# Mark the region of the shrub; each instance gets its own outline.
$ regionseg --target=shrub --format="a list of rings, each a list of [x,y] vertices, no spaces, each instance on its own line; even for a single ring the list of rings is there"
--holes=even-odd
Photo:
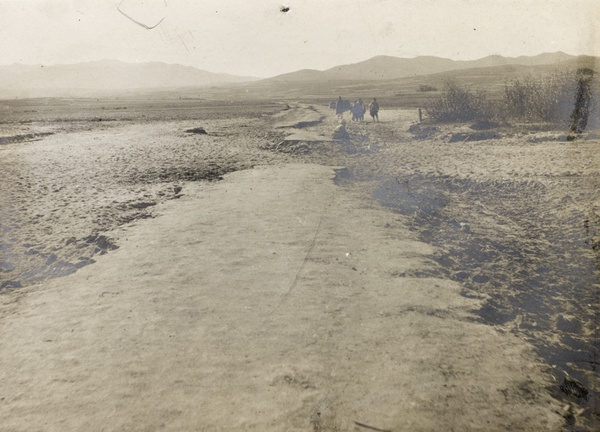
[[[562,126],[570,125],[574,133],[579,133],[588,126],[598,127],[599,108],[598,97],[600,90],[598,79],[594,77],[594,71],[587,69],[578,69],[577,71],[563,72],[557,72],[535,79],[528,77],[505,84],[504,95],[504,113],[506,117],[517,120],[546,122]]]
[[[536,80],[531,77],[527,77],[522,80],[516,80],[509,84],[505,84],[504,95],[505,115],[509,118],[530,121],[539,121],[555,123],[567,122],[574,106],[574,99],[577,89],[577,81],[572,74],[558,72],[540,78]]]
[[[496,117],[496,107],[488,100],[483,92],[473,92],[459,85],[454,81],[446,80],[440,98],[433,101],[428,104],[425,109],[429,117],[438,122],[472,121],[479,120],[490,120]]]
[[[564,127],[569,126],[573,133],[580,133],[586,128],[600,127],[600,110],[598,96],[600,92],[600,84],[591,69],[580,69],[576,71],[564,72],[557,72],[535,79],[531,76],[505,83],[504,90],[500,98],[490,99],[483,91],[475,92],[452,81],[446,81],[440,97],[432,101],[425,109],[431,119],[438,122],[455,122],[505,120],[530,121],[550,123]]]

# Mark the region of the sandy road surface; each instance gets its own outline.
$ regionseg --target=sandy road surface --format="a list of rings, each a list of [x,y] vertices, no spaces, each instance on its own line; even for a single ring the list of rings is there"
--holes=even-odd
[[[27,291],[11,314],[3,319],[0,336],[2,395],[0,409],[3,431],[121,430],[366,430],[357,423],[387,430],[558,430],[562,419],[554,411],[558,406],[542,391],[547,380],[529,348],[513,336],[469,320],[469,311],[479,302],[459,296],[460,285],[443,279],[398,277],[409,268],[427,268],[432,248],[413,239],[398,215],[341,191],[332,183],[332,168],[309,165],[239,171],[212,185],[199,184],[178,201],[169,201],[158,208],[160,216],[114,234],[122,246],[72,275]]]
[[[249,168],[257,164],[279,163],[286,160],[286,155],[260,150],[260,145],[271,140],[276,141],[277,132],[272,132],[261,126],[265,123],[260,118],[240,116],[233,119],[203,119],[201,124],[211,135],[194,135],[184,131],[199,125],[197,121],[87,122],[75,127],[70,123],[63,127],[76,129],[72,131],[57,129],[57,133],[41,140],[0,146],[0,168],[3,174],[3,186],[0,190],[0,212],[2,216],[0,235],[0,289],[24,286],[53,277],[66,275],[94,262],[96,256],[118,247],[105,234],[109,229],[143,218],[151,217],[155,204],[184,195],[186,182],[218,179],[223,173]],[[37,124],[20,133],[30,133],[42,127]]]
[[[559,386],[528,342],[547,341],[573,352],[556,370],[594,353],[582,347],[594,329],[594,296],[574,299],[558,288],[548,312],[532,314],[527,304],[549,307],[534,289],[531,299],[509,289],[525,275],[546,267],[547,280],[538,281],[544,293],[551,279],[570,286],[576,267],[593,266],[594,254],[574,243],[594,242],[598,171],[594,140],[566,145],[550,133],[513,134],[488,141],[448,145],[453,133],[442,129],[423,141],[407,132],[413,112],[382,110],[380,123],[349,123],[350,142],[332,142],[328,136],[338,121],[325,110],[294,105],[271,117],[204,120],[209,135],[188,135],[183,130],[198,125],[189,120],[118,124],[46,137],[25,147],[7,146],[2,154],[12,187],[2,189],[3,207],[9,206],[10,224],[3,227],[3,257],[24,259],[0,277],[31,282],[77,268],[77,273],[34,286],[3,291],[0,328],[1,416],[5,430],[368,430],[361,424],[385,430],[559,430],[564,418],[579,409],[577,399],[559,402],[549,396]],[[594,385],[595,370],[576,364],[586,386]],[[480,325],[482,305],[495,326]],[[341,187],[333,184],[331,166],[345,167],[336,178]],[[264,164],[272,166],[225,175],[224,173]],[[287,165],[295,160],[325,165]],[[193,182],[223,176],[218,183]],[[548,217],[527,219],[541,211]],[[499,250],[519,251],[514,257]],[[583,219],[591,221],[586,235]]]

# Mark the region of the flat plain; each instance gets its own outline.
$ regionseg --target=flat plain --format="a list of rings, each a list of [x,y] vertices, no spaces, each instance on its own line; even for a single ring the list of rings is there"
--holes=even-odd
[[[129,97],[97,99],[42,99],[0,102],[1,237],[0,242],[0,365],[2,430],[394,430],[596,430],[600,425],[598,374],[600,235],[600,137],[590,130],[574,141],[566,140],[566,131],[534,124],[502,125],[479,132],[467,124],[418,124],[417,107],[381,98],[380,122],[351,122],[346,113],[347,140],[331,139],[339,121],[325,99],[247,100],[234,96],[224,99]]]

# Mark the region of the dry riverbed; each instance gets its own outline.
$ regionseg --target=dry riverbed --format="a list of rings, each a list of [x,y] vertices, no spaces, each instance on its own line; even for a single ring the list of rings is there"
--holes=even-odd
[[[146,122],[124,121],[46,136],[39,141],[5,144],[0,154],[9,187],[2,189],[3,237],[2,306],[0,326],[3,430],[374,430],[556,430],[593,427],[597,386],[592,363],[576,364],[555,353],[579,342],[578,358],[595,354],[584,345],[594,341],[597,279],[592,245],[596,244],[598,163],[593,140],[567,144],[547,130],[524,136],[502,130],[494,140],[451,142],[454,131],[439,128],[422,140],[408,131],[413,112],[382,110],[380,123],[349,124],[350,141],[338,142],[329,139],[337,121],[326,109],[294,105],[245,116]],[[590,297],[581,302],[560,290],[566,276],[541,254],[557,260],[566,246],[573,255],[561,263],[572,268]],[[543,267],[541,284],[554,277],[556,294],[549,299],[532,286],[534,308],[522,303],[518,283],[531,283],[526,274]],[[589,250],[580,258],[571,236],[549,235],[586,213]],[[585,400],[559,390],[565,372],[578,373],[588,393]],[[523,226],[527,212],[544,211],[540,225]],[[567,232],[586,239],[583,225],[568,225]],[[560,359],[554,363],[543,356],[544,347]],[[208,134],[185,132],[201,125]],[[537,304],[551,309],[535,316]],[[523,205],[523,193],[528,193],[531,205]]]

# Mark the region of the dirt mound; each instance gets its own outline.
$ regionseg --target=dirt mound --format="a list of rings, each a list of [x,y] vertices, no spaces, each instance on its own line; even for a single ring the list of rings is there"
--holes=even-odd
[[[291,140],[287,139],[275,145],[274,150],[277,151],[292,154],[307,154],[311,152],[310,147],[304,142],[300,140]]]
[[[14,135],[12,136],[0,137],[0,145],[4,145],[13,143],[17,143],[37,140],[49,135],[53,135],[53,132],[40,132],[38,133],[34,133]]]
[[[501,134],[495,131],[485,131],[487,132],[464,133],[452,133],[448,141],[450,143],[458,142],[479,141],[501,138]]]
[[[470,128],[474,130],[487,130],[497,128],[500,126],[498,123],[489,121],[481,121],[471,125]]]
[[[428,126],[420,124],[414,124],[409,127],[408,131],[414,135],[413,138],[419,140],[431,139],[439,132],[439,128],[432,126]]]
[[[201,127],[195,127],[197,128],[193,128],[185,130],[185,132],[193,134],[197,134],[206,135],[207,133],[205,129]]]
[[[349,139],[349,134],[347,130],[346,129],[346,125],[345,121],[342,121],[334,130],[332,136],[333,139],[338,140],[345,140]]]

